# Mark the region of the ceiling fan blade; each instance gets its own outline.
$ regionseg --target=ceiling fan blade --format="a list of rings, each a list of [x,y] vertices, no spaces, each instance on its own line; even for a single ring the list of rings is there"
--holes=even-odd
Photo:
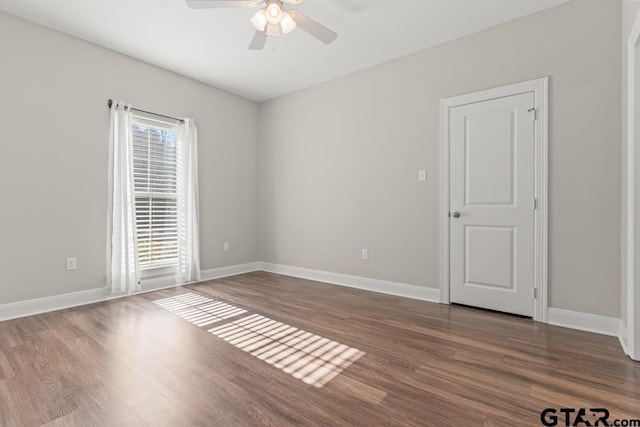
[[[314,20],[299,12],[292,10],[288,12],[297,25],[299,27],[324,43],[329,44],[337,38],[338,34],[332,30]]]
[[[267,39],[267,35],[265,31],[256,31],[254,36],[249,46],[249,50],[263,50],[265,46]]]
[[[284,2],[282,3],[295,4],[293,5],[302,3],[306,0],[281,0]]]
[[[264,2],[261,0],[252,1],[242,0],[186,0],[186,3],[189,8],[196,9],[219,8],[253,8],[261,6]]]

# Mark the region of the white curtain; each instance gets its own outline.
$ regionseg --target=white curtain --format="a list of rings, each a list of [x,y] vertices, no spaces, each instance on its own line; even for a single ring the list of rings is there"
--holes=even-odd
[[[186,119],[179,127],[178,133],[177,156],[177,182],[178,246],[178,263],[176,273],[176,281],[180,284],[200,280],[199,243],[199,217],[198,194],[198,170],[197,131],[195,119]]]
[[[108,203],[109,211],[107,250],[108,257],[107,268],[107,289],[111,295],[129,294],[140,290],[140,271],[138,263],[136,231],[133,162],[133,151],[130,107],[121,101],[113,101],[111,108],[111,120],[109,154],[109,199]]]

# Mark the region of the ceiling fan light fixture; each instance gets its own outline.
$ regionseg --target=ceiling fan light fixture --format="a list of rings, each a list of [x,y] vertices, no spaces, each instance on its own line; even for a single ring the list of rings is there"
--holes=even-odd
[[[271,1],[268,5],[266,9],[266,15],[267,19],[270,24],[279,24],[283,16],[283,12],[281,7],[278,1]]]
[[[267,17],[267,15],[264,9],[260,9],[250,20],[251,24],[259,31],[264,31],[266,26],[268,22]]]
[[[249,45],[249,50],[255,51],[264,49],[268,37],[277,36],[290,33],[299,28],[321,42],[328,45],[338,37],[337,33],[311,18],[295,10],[286,10],[289,6],[299,4],[307,0],[185,0],[188,7],[192,9],[246,8],[255,8],[255,14],[248,19],[256,30]],[[345,1],[356,1],[354,0],[341,0]]]
[[[282,18],[280,22],[283,34],[287,34],[293,31],[297,26],[296,22],[293,19],[289,13],[285,12],[282,14]]]

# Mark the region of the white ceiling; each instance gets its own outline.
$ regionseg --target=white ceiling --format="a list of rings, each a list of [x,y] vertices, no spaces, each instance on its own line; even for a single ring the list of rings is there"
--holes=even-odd
[[[231,9],[193,10],[188,8],[183,0],[0,0],[0,10],[22,17],[209,84],[258,101],[269,99],[326,81],[536,12],[564,3],[570,0],[310,0],[291,8],[298,10],[338,32],[339,38],[331,45],[324,45],[300,29],[270,41],[264,51],[248,51],[247,47],[255,31],[248,20],[256,9]]]

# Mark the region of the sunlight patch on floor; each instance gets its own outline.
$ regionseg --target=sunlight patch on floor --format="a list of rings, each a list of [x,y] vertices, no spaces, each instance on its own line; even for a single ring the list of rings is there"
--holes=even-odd
[[[169,311],[174,313],[195,325],[201,327],[207,326],[217,322],[246,313],[247,311],[218,300],[192,293],[187,293],[155,301],[154,303]]]
[[[155,301],[154,303],[199,327],[203,327],[224,321],[224,324],[208,329],[210,333],[219,338],[308,384],[320,388],[347,368],[365,354],[360,350],[271,319],[258,314],[244,315],[248,311],[222,301],[195,293],[187,293]],[[231,319],[241,315],[245,316],[236,320]]]
[[[257,314],[253,314],[233,322],[210,329],[209,332],[292,376],[318,388],[324,385],[365,354],[357,349],[268,318]]]

